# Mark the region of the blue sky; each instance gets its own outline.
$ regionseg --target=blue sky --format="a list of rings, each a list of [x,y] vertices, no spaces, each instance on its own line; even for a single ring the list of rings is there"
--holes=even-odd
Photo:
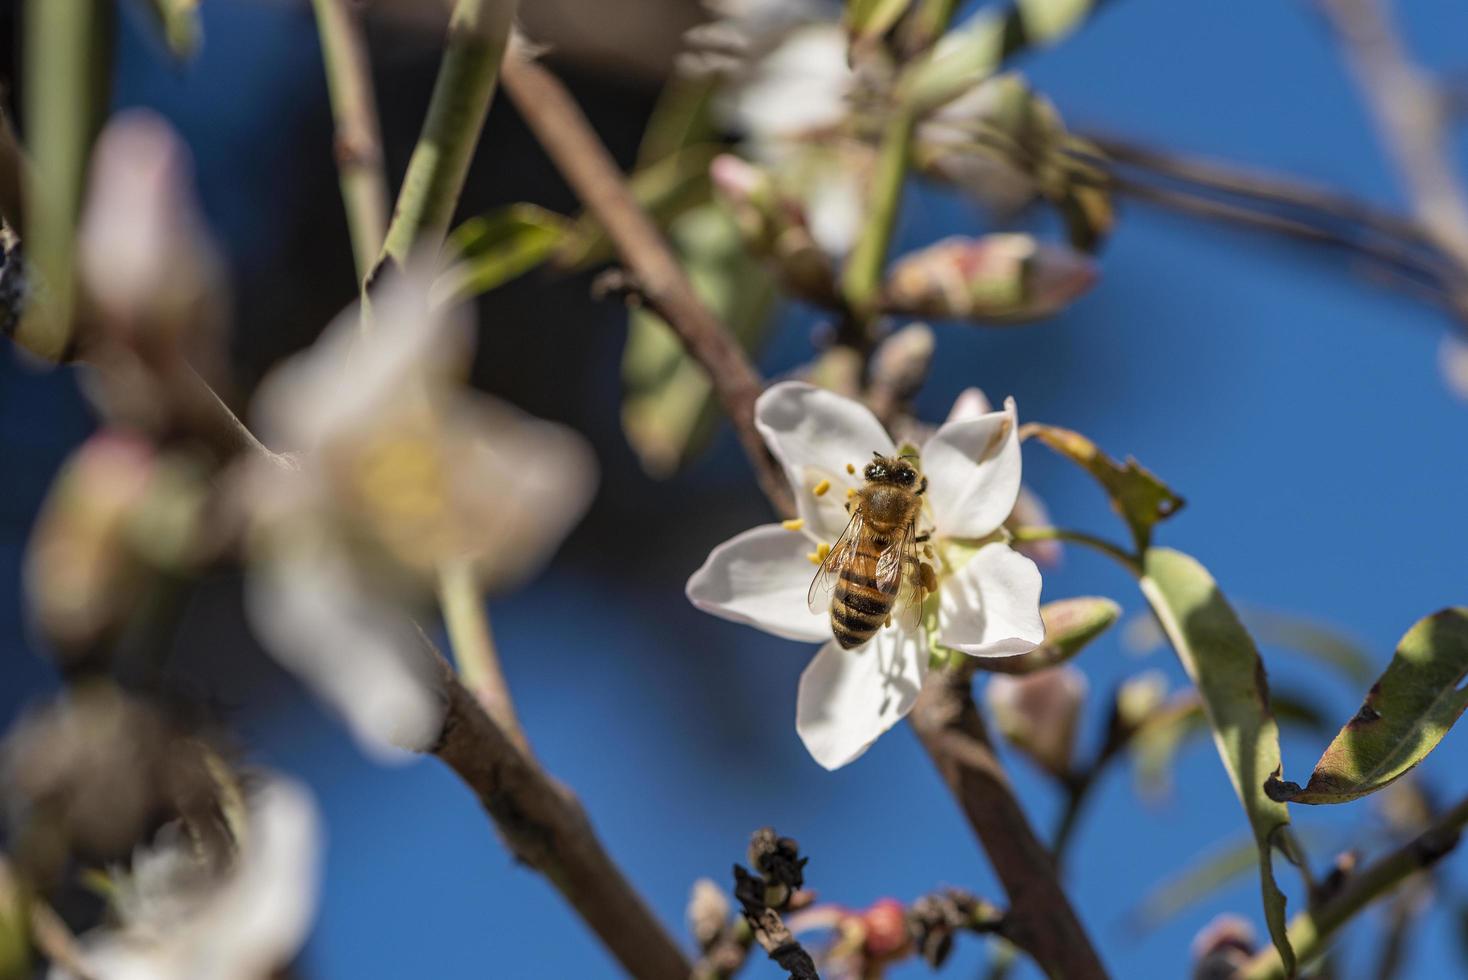
[[[1468,406],[1447,393],[1435,370],[1444,321],[1437,312],[1352,275],[1344,263],[1276,240],[1125,205],[1096,290],[1054,321],[1014,330],[939,327],[940,364],[920,404],[935,419],[966,385],[1017,398],[1022,417],[1082,430],[1115,455],[1135,454],[1189,500],[1158,540],[1197,556],[1237,604],[1310,616],[1355,638],[1383,667],[1397,638],[1419,617],[1466,598],[1468,539]],[[812,650],[696,613],[682,597],[682,583],[712,545],[767,516],[732,440],[726,438],[661,498],[683,501],[633,570],[578,547],[526,591],[493,604],[494,623],[523,718],[547,766],[580,793],[610,849],[664,919],[677,930],[692,879],[726,874],[751,829],[770,822],[805,846],[811,883],[830,900],[856,906],[885,895],[908,899],[947,883],[999,898],[998,886],[914,737],[899,728],[857,763],[830,775],[811,762],[793,732],[795,683]],[[611,975],[612,963],[541,879],[513,864],[464,789],[432,761],[386,770],[364,760],[330,721],[290,688],[240,719],[244,739],[264,760],[301,774],[320,797],[329,836],[323,909],[303,964],[311,977]],[[1319,179],[1385,205],[1402,204],[1343,66],[1308,3],[1248,0],[1216,5],[1129,0],[1113,4],[1077,37],[1022,64],[1072,125]],[[195,147],[207,203],[239,258],[269,245],[269,220],[251,212],[262,158],[239,150],[322,94],[309,18],[291,6],[207,3],[203,61],[181,74],[160,69],[129,29],[120,60],[119,102],[156,104],[175,119]],[[1220,910],[1258,919],[1257,883],[1247,878],[1142,939],[1124,921],[1151,884],[1248,829],[1211,746],[1198,741],[1182,754],[1170,802],[1140,805],[1123,766],[1102,783],[1076,845],[1069,880],[1077,907],[1117,977],[1181,976],[1191,935]],[[20,642],[14,576],[24,527],[59,456],[85,431],[86,417],[67,375],[32,376],[8,361],[0,369],[0,442],[19,479],[6,494],[0,576],[7,710],[46,684],[47,670]],[[1080,472],[1029,446],[1025,474],[1060,524],[1120,536],[1105,500]],[[1409,4],[1408,39],[1427,64],[1461,71],[1468,7],[1440,0]],[[1104,559],[1074,550],[1046,577],[1045,598],[1108,594],[1132,616],[1144,608],[1132,582]],[[1084,738],[1094,740],[1105,717],[1101,700],[1120,679],[1148,666],[1182,677],[1167,650],[1140,660],[1112,632],[1080,658],[1094,689]],[[1348,718],[1363,692],[1288,651],[1265,649],[1272,682]],[[962,201],[927,190],[912,194],[900,234],[905,247],[974,227],[977,217]],[[1444,900],[1410,962],[1407,976],[1445,976],[1464,969]],[[1421,771],[1446,799],[1468,791],[1468,745],[1454,732]],[[1016,784],[1041,829],[1056,818],[1056,794],[1020,759],[1010,759]],[[784,371],[807,352],[808,323],[787,315],[764,367]],[[1369,826],[1371,803],[1294,813],[1305,829]],[[1284,740],[1286,775],[1303,776],[1321,747],[1319,737],[1291,735]],[[983,944],[968,940],[945,975],[974,976]],[[615,419],[615,363],[606,363],[606,381],[588,396]],[[621,496],[602,506],[601,521],[644,516]],[[1446,864],[1458,896],[1464,894],[1463,855]],[[1372,924],[1352,933],[1359,950],[1375,949]],[[625,460],[625,447],[598,444],[599,452]]]

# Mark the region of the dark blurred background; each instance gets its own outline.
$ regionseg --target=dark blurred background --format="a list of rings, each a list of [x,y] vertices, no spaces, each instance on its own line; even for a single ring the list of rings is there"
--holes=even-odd
[[[1115,454],[1136,454],[1190,501],[1160,538],[1201,558],[1239,605],[1297,613],[1342,629],[1384,666],[1397,639],[1416,618],[1468,596],[1468,409],[1439,380],[1435,353],[1447,324],[1438,313],[1356,277],[1342,261],[1278,241],[1132,206],[1103,257],[1101,285],[1063,316],[1016,330],[940,327],[938,367],[919,404],[934,419],[966,385],[1017,397],[1022,417],[1081,429]],[[626,314],[589,298],[589,278],[534,273],[484,300],[474,382],[536,414],[568,422],[594,441],[604,475],[595,508],[541,580],[491,606],[505,667],[531,737],[550,770],[578,790],[614,855],[666,921],[678,928],[693,878],[725,875],[750,830],[767,822],[800,839],[822,898],[854,906],[955,883],[998,898],[998,886],[915,739],[901,728],[850,767],[828,775],[810,760],[793,731],[796,679],[813,651],[696,613],[681,595],[684,580],[714,545],[769,514],[729,433],[683,475],[662,484],[644,477],[620,432],[618,368]],[[242,625],[234,581],[214,580],[193,594],[172,669],[228,715],[252,757],[304,777],[322,804],[329,838],[322,909],[300,969],[308,977],[609,976],[616,968],[541,878],[514,866],[469,794],[434,760],[385,769],[363,758],[340,729],[256,648]],[[230,259],[235,286],[234,376],[243,394],[279,359],[307,344],[355,290],[333,163],[330,120],[313,17],[306,2],[207,0],[203,51],[183,67],[168,60],[136,10],[124,3],[116,52],[115,106],[150,106],[169,118],[192,147],[205,210]],[[1301,174],[1391,206],[1402,205],[1337,53],[1308,3],[1252,0],[1206,5],[1130,0],[1110,5],[1071,41],[1021,63],[1074,126]],[[1196,742],[1182,755],[1169,801],[1143,806],[1122,766],[1104,781],[1080,836],[1070,874],[1076,902],[1117,977],[1182,975],[1189,938],[1219,910],[1259,919],[1252,874],[1144,937],[1128,929],[1128,914],[1156,881],[1247,832],[1211,744]],[[0,367],[0,711],[6,721],[57,684],[52,668],[26,635],[18,569],[28,529],[57,466],[93,425],[70,370],[34,372],[5,348]],[[682,29],[699,17],[693,2],[541,3],[526,6],[540,37],[561,44],[553,61],[618,157],[628,163]],[[428,100],[440,36],[432,17],[407,3],[380,5],[369,30],[391,180],[400,178]],[[503,99],[494,105],[459,214],[525,199],[570,213],[575,202]],[[1027,478],[1061,524],[1111,533],[1117,526],[1103,498],[1076,470],[1027,448]],[[1426,64],[1448,73],[1467,69],[1468,8],[1449,0],[1401,4],[1408,41]],[[1405,975],[1461,975],[1464,867],[1459,855]],[[1098,738],[1106,698],[1119,679],[1151,665],[1182,681],[1169,652],[1131,653],[1117,629],[1080,658],[1094,689],[1085,744]],[[1131,581],[1100,558],[1073,550],[1046,577],[1045,598],[1109,594],[1133,616],[1144,608]],[[1285,650],[1265,649],[1272,678],[1344,720],[1362,691]],[[900,236],[906,247],[978,226],[979,214],[959,198],[923,188],[909,196]],[[763,367],[774,375],[808,356],[812,320],[795,310],[781,313]],[[1468,745],[1453,733],[1420,774],[1444,798],[1468,791]],[[1041,828],[1057,817],[1055,792],[1017,758],[1013,775]],[[1370,804],[1295,813],[1307,832],[1371,825]],[[0,81],[15,79],[16,3],[0,5]],[[1313,763],[1320,739],[1286,737],[1287,775]],[[984,946],[968,940],[945,975],[975,976]],[[1364,951],[1378,940],[1369,916],[1344,941]]]

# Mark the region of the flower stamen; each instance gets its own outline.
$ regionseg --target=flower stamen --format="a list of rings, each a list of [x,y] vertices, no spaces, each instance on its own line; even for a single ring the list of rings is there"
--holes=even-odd
[[[794,518],[781,521],[781,526],[785,529],[791,531],[799,531],[803,529],[805,523],[803,518]]]
[[[813,564],[818,566],[823,564],[831,549],[829,544],[823,542],[818,545],[817,550],[807,555],[807,559]]]
[[[829,479],[823,479],[811,489],[814,496],[820,497],[827,493],[831,487],[831,483]]]

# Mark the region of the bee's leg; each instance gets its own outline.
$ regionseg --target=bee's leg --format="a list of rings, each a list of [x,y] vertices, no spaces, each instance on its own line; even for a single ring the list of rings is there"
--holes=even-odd
[[[916,495],[921,496],[925,493],[928,487],[928,478],[924,475],[916,491]]]
[[[925,532],[914,538],[914,543],[919,544],[923,544],[929,542],[931,539],[931,532]]]

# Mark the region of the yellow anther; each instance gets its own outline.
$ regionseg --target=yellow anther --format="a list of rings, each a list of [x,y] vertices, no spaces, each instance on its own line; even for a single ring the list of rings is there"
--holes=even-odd
[[[847,488],[846,492],[846,496],[848,500],[856,496],[858,492],[855,488]]]
[[[886,618],[884,625],[887,627],[891,627],[892,623],[892,616],[889,614]]]
[[[856,471],[854,465],[848,462],[845,467],[848,474],[854,475]]]
[[[811,563],[819,566],[824,562],[830,551],[830,545],[823,542],[818,545],[817,551],[810,553],[806,556]]]
[[[791,531],[799,531],[803,529],[805,521],[801,518],[794,518],[782,521],[782,527]]]
[[[820,497],[829,491],[831,484],[828,479],[823,479],[818,484],[813,487],[812,492],[815,497]]]

